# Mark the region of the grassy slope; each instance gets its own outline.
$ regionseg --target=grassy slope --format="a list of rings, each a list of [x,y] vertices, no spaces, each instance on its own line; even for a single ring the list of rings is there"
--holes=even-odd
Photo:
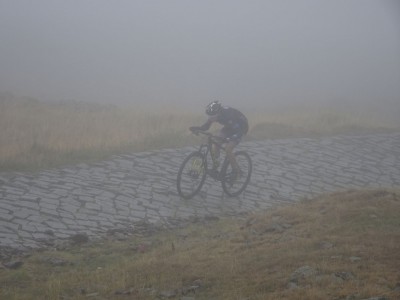
[[[335,193],[287,206],[279,207],[258,214],[232,219],[225,219],[194,224],[179,230],[166,231],[147,237],[130,237],[124,241],[113,239],[99,243],[93,243],[63,251],[47,251],[35,254],[25,260],[25,264],[18,270],[0,269],[0,299],[157,299],[157,295],[176,294],[170,299],[180,299],[183,293],[196,299],[362,299],[375,296],[385,296],[391,299],[400,299],[400,191],[373,190],[369,191],[351,191]],[[43,261],[49,257],[62,258],[74,264],[54,267]],[[308,275],[293,280],[294,270],[308,265],[312,272]]]
[[[52,104],[31,100],[0,101],[0,170],[11,170],[38,169],[85,161],[103,159],[112,154],[161,148],[178,147],[190,143],[193,139],[187,133],[188,126],[194,120],[198,121],[198,117],[184,112],[176,113],[166,111],[150,112],[138,109],[124,109],[113,107],[81,103],[60,103]]]
[[[142,151],[160,148],[173,148],[200,142],[188,132],[188,126],[204,123],[205,115],[160,108],[156,112],[136,107],[132,109],[81,103],[46,103],[31,99],[9,99],[0,95],[0,171],[33,169],[34,170],[85,161],[104,159],[112,154]],[[303,108],[279,113],[247,112],[250,123],[250,129],[247,139],[260,139],[302,137],[310,137],[348,133],[360,133],[399,129],[399,124],[373,117],[369,113],[336,111],[331,109]]]

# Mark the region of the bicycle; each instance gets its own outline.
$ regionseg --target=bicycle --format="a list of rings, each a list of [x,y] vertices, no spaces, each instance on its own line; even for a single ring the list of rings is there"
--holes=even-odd
[[[233,171],[228,158],[226,154],[221,167],[219,171],[216,166],[218,160],[212,150],[212,144],[224,151],[223,144],[227,143],[226,139],[219,137],[207,132],[198,131],[209,138],[206,144],[201,144],[198,150],[191,153],[184,159],[179,169],[177,179],[177,189],[180,196],[185,199],[189,199],[195,196],[201,189],[205,181],[207,174],[217,181],[221,181],[222,187],[225,193],[229,196],[234,197],[240,195],[245,189],[249,183],[252,171],[252,162],[250,156],[244,151],[238,151],[234,153],[235,157],[240,169],[239,174]],[[211,157],[212,168],[207,167]]]

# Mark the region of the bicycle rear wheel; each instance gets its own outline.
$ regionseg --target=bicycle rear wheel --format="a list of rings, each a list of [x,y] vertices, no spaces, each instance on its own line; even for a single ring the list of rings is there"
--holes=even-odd
[[[190,199],[199,192],[203,185],[206,177],[206,160],[204,156],[201,152],[196,151],[187,156],[180,167],[177,178],[177,189],[180,196],[185,199]]]
[[[230,163],[228,159],[226,159],[223,166],[221,172],[222,176],[222,185],[223,189],[227,195],[234,197],[240,195],[245,189],[249,183],[252,171],[252,162],[250,157],[245,151],[239,151],[235,153],[235,157],[240,169],[239,173],[234,172]]]

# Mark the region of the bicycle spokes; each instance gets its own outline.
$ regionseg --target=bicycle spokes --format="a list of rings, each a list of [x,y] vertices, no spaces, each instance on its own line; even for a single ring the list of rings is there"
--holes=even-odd
[[[239,182],[240,182],[241,179],[243,179],[243,172],[240,170],[232,170],[227,174],[225,174],[225,181],[231,185],[231,186],[236,183]]]
[[[204,171],[203,160],[200,158],[195,158],[192,163],[191,167],[189,170],[188,175],[195,179],[197,179]]]
[[[249,182],[252,170],[252,166],[250,157],[245,152],[241,151],[234,154],[239,168],[238,170],[233,168],[229,162],[224,167],[223,173],[224,175],[222,183],[223,188],[226,193],[231,196],[236,196],[240,194],[246,187]]]
[[[182,164],[178,173],[177,184],[178,192],[182,198],[188,199],[194,196],[201,188],[204,182],[206,175],[205,168],[206,170],[206,164],[204,156],[201,152],[193,152],[186,158]]]

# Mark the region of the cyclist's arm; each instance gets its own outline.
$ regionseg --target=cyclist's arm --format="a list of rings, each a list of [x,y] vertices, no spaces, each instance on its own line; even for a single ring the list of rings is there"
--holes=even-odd
[[[205,131],[209,129],[211,127],[212,123],[217,121],[217,116],[211,116],[204,124],[199,127],[200,130]]]

